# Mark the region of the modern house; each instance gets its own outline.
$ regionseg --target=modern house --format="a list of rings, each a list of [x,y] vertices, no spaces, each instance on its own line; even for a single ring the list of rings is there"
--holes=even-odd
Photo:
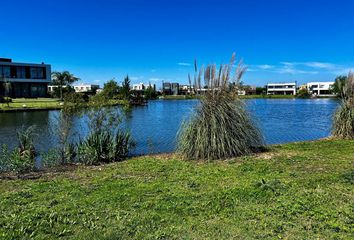
[[[332,92],[332,88],[334,84],[334,82],[310,82],[308,83],[307,84],[307,89],[310,94],[314,96],[325,97],[329,97],[334,96],[336,95]]]
[[[168,95],[178,95],[179,93],[179,83],[175,83],[163,82],[162,86],[162,90],[163,94]]]
[[[82,84],[80,85],[75,85],[73,86],[76,93],[96,93],[96,90],[99,89],[99,85],[91,84]]]
[[[133,84],[131,90],[140,91],[145,91],[143,90],[150,88],[148,87],[154,88],[152,89],[156,91],[156,85],[154,84],[148,83],[150,84],[139,83],[137,84]]]
[[[296,95],[296,82],[290,82],[288,83],[269,83],[266,85],[267,91],[267,95]]]
[[[51,80],[51,65],[46,64],[42,63],[41,64],[12,62],[12,59],[0,58],[0,82],[7,83],[9,84],[0,84],[0,95],[6,95],[13,98],[19,98],[23,97],[28,98],[47,97],[47,87]]]

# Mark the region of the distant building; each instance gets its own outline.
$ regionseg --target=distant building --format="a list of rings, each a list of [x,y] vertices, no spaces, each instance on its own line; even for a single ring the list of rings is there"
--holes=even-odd
[[[179,95],[179,83],[172,83],[171,86],[171,90],[173,95]]]
[[[80,85],[75,85],[73,86],[76,93],[96,93],[96,90],[99,89],[99,85],[91,84],[82,84]]]
[[[162,93],[166,95],[178,95],[179,93],[179,83],[175,83],[163,82],[162,87]]]
[[[55,90],[56,89],[60,86],[56,85],[48,85],[47,89],[48,93],[53,93]],[[63,86],[62,87],[62,88],[66,88],[68,86],[65,85]]]
[[[133,84],[131,90],[139,91],[143,91],[149,88],[149,87],[153,88],[156,92],[156,86],[155,84],[147,83],[149,84],[139,83],[137,84]]]
[[[132,86],[132,90],[139,91],[144,91],[145,89],[145,87],[143,83],[139,83],[137,84],[133,84]]]
[[[308,92],[314,96],[324,96],[322,97],[330,96],[334,96],[336,95],[332,92],[332,88],[334,84],[334,82],[311,82],[307,83],[307,88]]]
[[[267,87],[267,95],[296,95],[296,82],[291,82],[289,83],[268,83],[266,87]]]
[[[0,95],[8,94],[9,97],[18,98],[24,97],[26,98],[47,97],[47,87],[51,80],[51,65],[46,64],[22,63],[12,62],[12,59],[0,58],[0,82],[8,82],[10,86],[5,88],[4,84],[0,84]]]

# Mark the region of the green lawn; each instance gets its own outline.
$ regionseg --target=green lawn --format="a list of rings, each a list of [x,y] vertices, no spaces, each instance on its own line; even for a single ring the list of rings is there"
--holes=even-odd
[[[12,99],[12,103],[10,103],[8,107],[7,104],[0,103],[0,111],[9,111],[23,109],[53,109],[60,108],[59,101],[58,99],[48,98],[43,98],[27,99],[21,98],[19,99]]]
[[[31,180],[0,180],[0,239],[55,239],[61,237],[65,239],[354,239],[354,141],[327,141],[290,144],[272,147],[271,151],[257,155],[225,161],[207,163],[183,161],[172,155],[133,158],[124,162],[94,167],[78,167],[70,171],[59,173],[43,173],[39,179]]]
[[[23,111],[37,109],[47,110],[56,109],[60,109],[61,107],[59,99],[51,98],[41,98],[29,99],[21,98],[19,99],[12,99],[12,103],[9,104],[9,106],[6,104],[0,103],[0,112],[17,111]],[[112,106],[117,105],[121,105],[125,103],[125,101],[123,100],[117,100],[111,99],[107,104]],[[91,107],[90,103],[86,105]]]

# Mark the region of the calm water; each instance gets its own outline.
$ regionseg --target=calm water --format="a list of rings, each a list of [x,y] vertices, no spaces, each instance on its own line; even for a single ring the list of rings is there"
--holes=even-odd
[[[248,108],[257,121],[268,144],[275,144],[299,141],[314,140],[329,136],[331,129],[332,119],[332,115],[338,105],[337,101],[330,99],[319,99],[315,100],[301,99],[286,99],[282,100],[274,99],[253,99],[251,100],[245,100]],[[185,100],[167,101],[160,100],[156,101],[150,101],[147,107],[138,107],[134,108],[130,115],[124,119],[124,127],[129,128],[137,144],[132,154],[138,154],[164,152],[170,152],[174,150],[176,142],[176,135],[183,120],[189,118],[194,106],[199,102],[196,100]],[[56,142],[55,128],[58,111],[41,111],[37,112],[0,113],[0,144],[7,144],[13,147],[16,141],[16,129],[24,125],[36,125],[38,132],[36,139],[36,143],[38,148],[43,150],[55,146]],[[74,122],[76,137],[84,137],[87,132],[87,126],[85,118],[76,118]]]

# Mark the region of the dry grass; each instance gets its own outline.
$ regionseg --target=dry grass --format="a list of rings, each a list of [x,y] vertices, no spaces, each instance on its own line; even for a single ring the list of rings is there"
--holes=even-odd
[[[217,71],[215,64],[209,65],[206,68],[202,67],[199,71],[195,62],[195,75],[194,79],[197,92],[201,95],[200,102],[189,122],[184,123],[179,134],[179,140],[178,151],[184,158],[192,160],[214,160],[231,158],[259,151],[264,146],[263,139],[259,130],[246,109],[242,101],[237,98],[237,92],[240,81],[246,69],[243,65],[241,60],[238,64],[233,75],[232,72],[235,65],[235,54],[233,54],[229,64],[221,65]],[[203,77],[204,81],[204,87],[208,90],[200,91],[202,85],[201,81]]]
[[[343,86],[341,95],[342,97],[342,102],[334,116],[333,131],[332,133],[334,137],[341,139],[354,139],[354,73],[349,73],[349,74],[344,86]]]

